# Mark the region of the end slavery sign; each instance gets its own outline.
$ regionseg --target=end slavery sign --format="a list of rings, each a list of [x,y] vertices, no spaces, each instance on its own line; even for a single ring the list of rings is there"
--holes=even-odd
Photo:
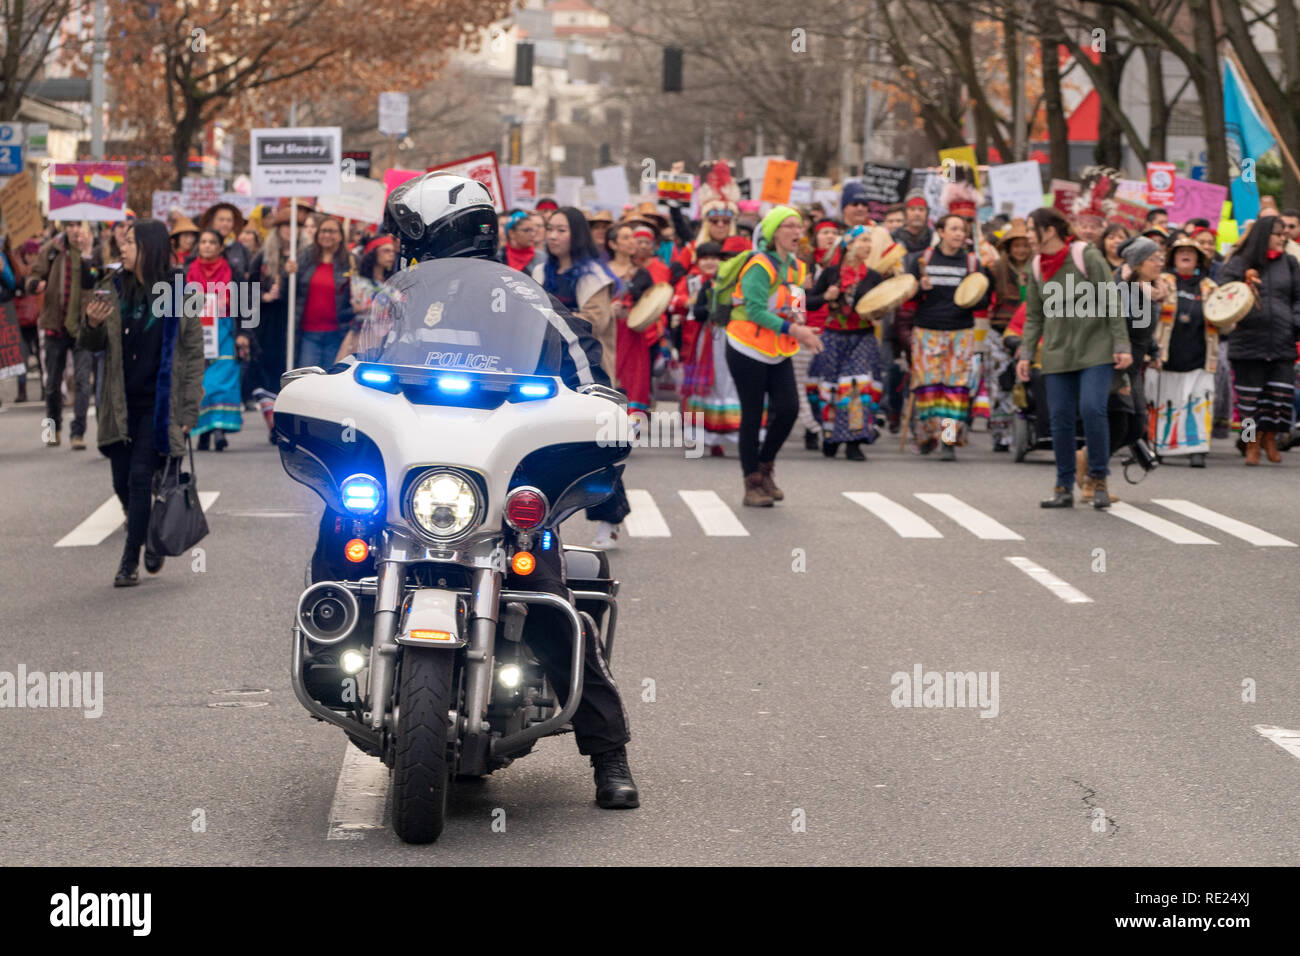
[[[341,129],[337,127],[257,129],[251,131],[252,194],[257,196],[278,197],[334,195],[340,194],[341,145]]]

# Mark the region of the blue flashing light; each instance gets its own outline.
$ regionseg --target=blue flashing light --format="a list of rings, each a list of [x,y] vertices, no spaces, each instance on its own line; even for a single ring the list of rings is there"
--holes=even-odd
[[[542,535],[542,551],[548,551],[551,549],[552,539],[552,532],[549,530],[545,530]]]
[[[368,384],[384,386],[390,385],[394,380],[394,376],[390,373],[378,370],[364,370],[359,375],[360,379],[364,382]]]
[[[342,496],[345,509],[354,514],[372,514],[379,508],[381,490],[376,479],[367,475],[356,475],[346,480],[343,485]]]
[[[543,384],[524,384],[519,386],[520,394],[526,397],[535,398],[542,398],[551,396],[551,386]]]
[[[463,394],[469,391],[471,387],[471,382],[469,379],[457,376],[440,376],[437,380],[437,386],[440,391],[452,394]]]

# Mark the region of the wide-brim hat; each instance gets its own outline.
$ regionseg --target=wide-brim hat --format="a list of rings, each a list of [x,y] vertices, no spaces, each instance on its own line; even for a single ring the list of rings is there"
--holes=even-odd
[[[1028,241],[1029,237],[1025,221],[1024,219],[1017,218],[1012,221],[997,242],[998,251],[1004,251],[1014,239],[1024,239]]]
[[[181,214],[177,219],[170,233],[170,237],[173,238],[185,233],[193,233],[198,234],[202,230],[187,216]]]
[[[587,213],[585,217],[589,225],[593,224],[602,223],[612,225],[614,221],[612,213],[606,209],[593,212]]]
[[[656,231],[660,231],[668,226],[669,222],[667,218],[658,212],[655,202],[644,201],[638,204],[631,216],[659,224]]]
[[[1178,250],[1184,248],[1193,250],[1198,255],[1198,266],[1203,269],[1207,266],[1209,258],[1191,236],[1181,236],[1170,245],[1168,252],[1168,263],[1172,266],[1175,255]]]

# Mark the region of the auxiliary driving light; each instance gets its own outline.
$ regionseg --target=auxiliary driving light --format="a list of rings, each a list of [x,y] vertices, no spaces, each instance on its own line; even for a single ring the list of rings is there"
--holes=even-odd
[[[512,560],[512,567],[515,573],[524,576],[528,575],[535,569],[536,561],[534,557],[530,552],[522,551],[515,554]]]
[[[366,659],[364,655],[358,651],[353,649],[347,649],[341,656],[341,667],[346,674],[355,675],[366,666]]]
[[[507,688],[513,689],[519,686],[522,676],[521,670],[517,665],[509,664],[501,668],[498,676],[501,684]]]
[[[382,490],[379,483],[374,477],[364,474],[357,474],[348,478],[341,484],[342,500],[345,509],[352,514],[363,515],[373,514],[379,509],[382,496]]]
[[[365,561],[369,554],[369,547],[366,541],[359,538],[354,538],[347,542],[344,550],[345,556],[349,562],[356,563],[360,563]]]

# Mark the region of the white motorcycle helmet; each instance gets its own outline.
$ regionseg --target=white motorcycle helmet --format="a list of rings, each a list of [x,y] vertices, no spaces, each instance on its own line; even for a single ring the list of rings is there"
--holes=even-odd
[[[498,244],[498,221],[491,195],[483,184],[471,179],[446,173],[430,172],[405,182],[393,189],[386,202],[383,231],[399,238],[401,268],[407,268],[413,262],[452,257],[496,258]]]

